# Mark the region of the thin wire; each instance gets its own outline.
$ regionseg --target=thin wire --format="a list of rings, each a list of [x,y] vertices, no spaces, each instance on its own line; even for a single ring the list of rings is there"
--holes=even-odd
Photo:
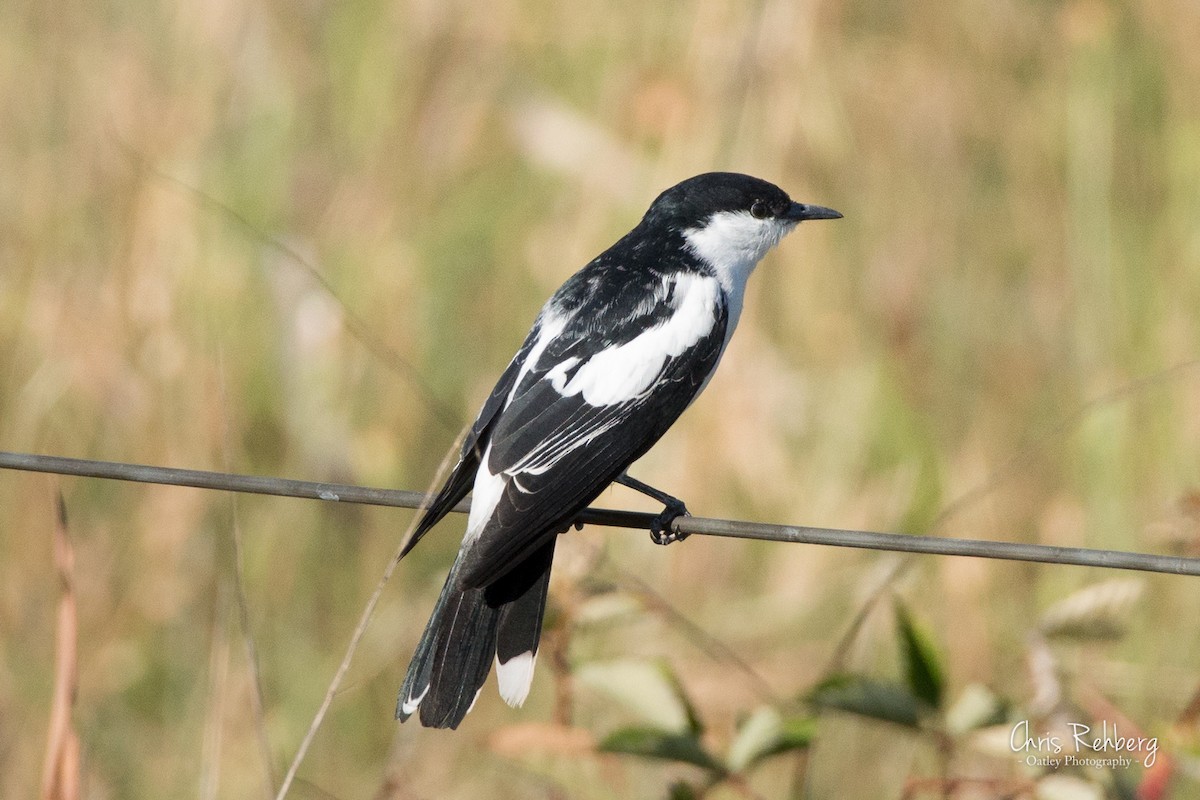
[[[763,523],[687,516],[676,519],[671,527],[677,534],[693,534],[925,554],[985,558],[1200,576],[1200,558],[1024,543],[975,540]],[[0,468],[191,487],[393,507],[423,508],[428,496],[420,492],[152,466],[0,451]],[[648,530],[656,515],[650,513],[590,508],[579,515],[580,523]],[[466,514],[470,504],[463,500],[452,511]]]

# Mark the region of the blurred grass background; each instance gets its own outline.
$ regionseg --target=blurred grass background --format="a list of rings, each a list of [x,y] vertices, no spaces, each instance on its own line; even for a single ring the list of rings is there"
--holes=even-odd
[[[881,0],[640,3],[454,2],[9,3],[0,32],[0,448],[420,489],[429,483],[455,434],[416,386],[350,334],[344,312],[274,240],[310,259],[369,330],[413,365],[451,418],[467,422],[555,286],[634,224],[659,190],[712,168],[751,172],[847,217],[796,231],[755,275],[741,329],[706,395],[635,471],[710,516],[1153,551],[1196,544],[1195,494],[1200,483],[1200,368],[1130,385],[1200,353],[1200,7],[1191,1],[909,4]],[[266,698],[265,729],[276,779],[292,755],[343,652],[359,612],[411,516],[404,512],[10,473],[0,475],[0,796],[28,796],[39,780],[54,662],[53,609],[60,588],[50,559],[56,485],[63,486],[77,552],[81,679],[77,711],[87,797],[263,796],[265,781],[233,582],[235,525],[244,543],[245,595]],[[460,522],[447,523],[400,568],[303,770],[296,797],[370,797],[390,770],[405,797],[661,796],[669,774],[624,763],[510,757],[493,737],[504,725],[550,718],[555,687],[543,668],[525,710],[506,710],[489,684],[461,732],[447,734],[393,725],[394,692],[456,546]],[[889,556],[707,539],[659,550],[640,535],[591,529],[564,542],[562,558],[586,561],[594,551],[652,584],[688,617],[741,654],[785,697],[817,680]],[[952,691],[975,681],[1025,699],[1024,636],[1041,608],[1103,574],[1086,570],[934,558],[919,560],[898,585],[944,649]],[[1199,597],[1194,580],[1152,576],[1128,637],[1087,657],[1083,678],[1149,731],[1165,733],[1197,686]],[[574,659],[662,654],[680,672],[719,738],[758,699],[740,671],[703,655],[667,618],[646,612],[573,639]],[[825,752],[826,796],[869,796],[869,763]],[[611,728],[622,712],[583,692],[574,722],[597,732]],[[954,499],[996,477],[987,492],[939,517]],[[890,763],[892,742],[872,739],[872,763]],[[610,490],[604,502],[642,507],[626,490]]]

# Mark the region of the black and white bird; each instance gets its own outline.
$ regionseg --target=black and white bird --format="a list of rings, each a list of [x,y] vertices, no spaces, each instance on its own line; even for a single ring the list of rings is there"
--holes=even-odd
[[[396,716],[403,721],[418,711],[422,725],[456,728],[473,705],[495,659],[500,696],[512,707],[524,703],[533,677],[556,538],[613,482],[629,486],[665,504],[650,534],[658,544],[672,542],[671,521],[687,512],[683,502],[628,476],[626,470],[658,440],[707,385],[738,322],[748,278],[762,257],[802,220],[841,218],[833,209],[793,202],[783,190],[765,181],[737,173],[705,173],[663,191],[633,230],[570,278],[544,305],[525,341],[501,377],[465,438],[457,465],[425,513],[405,553],[469,492],[472,500],[463,543],[412,660],[399,695]]]

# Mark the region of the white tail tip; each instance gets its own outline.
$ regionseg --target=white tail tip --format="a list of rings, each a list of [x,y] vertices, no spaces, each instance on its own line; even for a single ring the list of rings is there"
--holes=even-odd
[[[505,662],[500,662],[497,657],[497,676],[500,696],[511,707],[520,707],[527,698],[531,685],[536,662],[536,653],[532,651],[526,651]]]

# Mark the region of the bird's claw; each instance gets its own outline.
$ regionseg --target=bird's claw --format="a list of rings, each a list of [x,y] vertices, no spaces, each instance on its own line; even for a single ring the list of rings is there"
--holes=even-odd
[[[663,511],[652,520],[650,528],[650,537],[655,544],[662,545],[668,545],[685,539],[689,535],[673,530],[673,525],[676,519],[682,516],[691,516],[683,501],[676,500],[667,504]]]

